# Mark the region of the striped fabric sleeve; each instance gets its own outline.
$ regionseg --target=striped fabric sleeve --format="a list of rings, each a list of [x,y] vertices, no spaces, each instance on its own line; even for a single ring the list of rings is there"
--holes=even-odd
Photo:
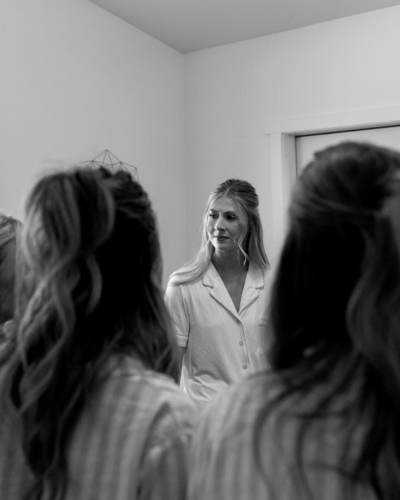
[[[138,500],[185,500],[187,496],[188,462],[188,451],[192,432],[189,427],[177,429],[167,442],[155,446],[149,451],[146,459],[143,465],[139,482],[139,489]]]

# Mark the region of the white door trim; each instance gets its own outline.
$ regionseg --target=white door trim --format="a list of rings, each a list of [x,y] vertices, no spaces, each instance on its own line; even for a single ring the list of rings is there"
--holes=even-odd
[[[271,246],[273,250],[272,261],[278,255],[284,237],[286,225],[285,220],[291,191],[296,175],[296,161],[295,140],[296,136],[344,131],[400,125],[400,106],[358,110],[353,111],[267,121],[265,134],[270,136],[271,194],[273,219],[272,224],[273,241]]]

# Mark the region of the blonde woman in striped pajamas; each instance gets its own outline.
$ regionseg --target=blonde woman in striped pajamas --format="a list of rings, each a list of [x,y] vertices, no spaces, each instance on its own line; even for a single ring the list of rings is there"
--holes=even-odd
[[[29,275],[18,303],[22,314],[17,319],[18,331],[0,357],[0,499],[7,500],[130,500],[136,499],[183,500],[186,494],[187,452],[194,415],[193,405],[176,385],[178,369],[175,343],[160,286],[160,251],[155,219],[147,194],[128,173],[74,168],[70,170],[47,175],[35,185],[28,199],[21,251]]]
[[[367,144],[346,143],[318,152],[297,182],[291,204],[289,229],[272,289],[270,315],[274,337],[270,359],[272,371],[258,374],[230,389],[212,403],[194,434],[189,492],[189,500],[394,500],[400,497],[400,153]]]

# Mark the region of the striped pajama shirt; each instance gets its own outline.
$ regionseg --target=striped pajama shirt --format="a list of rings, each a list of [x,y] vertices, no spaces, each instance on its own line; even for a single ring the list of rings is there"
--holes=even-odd
[[[125,357],[94,394],[83,412],[73,433],[67,456],[69,472],[66,500],[132,500],[136,499],[157,500],[183,500],[186,496],[187,462],[187,452],[195,416],[193,405],[188,398],[169,377],[146,369],[135,359]],[[6,421],[0,412],[0,500],[20,500],[32,479],[19,444],[17,424]]]
[[[188,500],[369,500],[376,499],[369,486],[364,484],[355,485],[326,464],[337,464],[340,451],[347,440],[346,427],[341,419],[330,419],[315,421],[311,431],[306,436],[303,459],[310,490],[299,479],[294,444],[296,443],[299,420],[293,413],[309,409],[316,394],[311,394],[309,398],[288,399],[283,406],[273,408],[269,414],[261,413],[266,402],[281,390],[281,383],[274,374],[265,372],[256,375],[227,389],[225,393],[216,397],[205,409],[192,437]],[[262,423],[260,433],[254,433],[257,421]],[[260,460],[256,459],[255,446],[260,450]],[[363,426],[361,421],[358,430],[362,432]]]

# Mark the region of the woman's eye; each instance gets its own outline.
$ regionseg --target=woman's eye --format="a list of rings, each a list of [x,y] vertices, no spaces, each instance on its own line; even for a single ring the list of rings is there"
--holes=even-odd
[[[209,216],[210,218],[215,219],[218,217],[217,214],[210,213]]]

